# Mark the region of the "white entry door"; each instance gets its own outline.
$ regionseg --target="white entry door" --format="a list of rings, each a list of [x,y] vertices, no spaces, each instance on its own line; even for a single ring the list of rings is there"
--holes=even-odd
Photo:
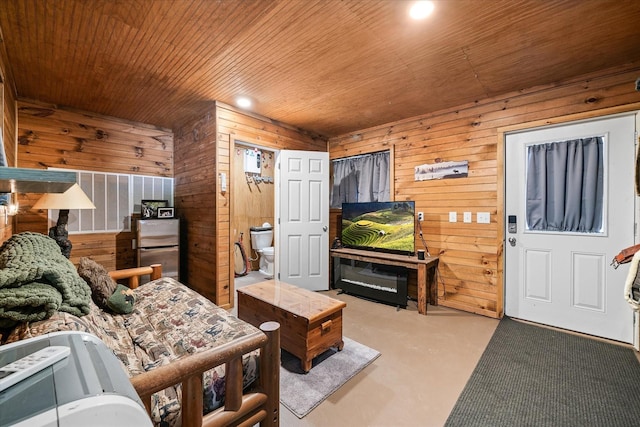
[[[505,313],[509,316],[628,343],[633,342],[633,312],[624,299],[623,291],[628,265],[622,265],[617,270],[610,266],[611,259],[622,249],[634,244],[634,215],[635,115],[625,115],[507,134],[505,142]],[[540,144],[560,142],[595,136],[603,137],[603,219],[601,232],[536,231],[526,222],[527,175],[529,148]],[[509,219],[516,220],[515,232],[509,229]]]
[[[278,220],[278,238],[276,258],[277,267],[276,276],[281,281],[311,290],[329,290],[329,239],[328,235],[329,219],[329,156],[327,152],[315,152],[282,150],[279,154],[276,171],[279,175],[276,198],[278,200],[276,216]]]

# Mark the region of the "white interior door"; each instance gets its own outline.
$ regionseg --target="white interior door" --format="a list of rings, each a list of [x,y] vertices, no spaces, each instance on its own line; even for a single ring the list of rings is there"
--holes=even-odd
[[[510,316],[629,343],[633,341],[633,313],[622,296],[628,267],[624,265],[616,270],[609,265],[615,254],[634,243],[634,214],[635,115],[625,115],[538,129],[506,135],[505,143],[505,228],[505,313]],[[525,219],[526,205],[525,195],[527,160],[527,146],[535,144],[563,141],[591,136],[602,136],[604,140],[604,197],[603,230],[599,233],[542,232],[529,230]],[[509,216],[517,217],[517,229],[515,233],[509,231]]]
[[[313,290],[329,290],[329,239],[328,235],[329,219],[329,156],[327,152],[315,152],[283,150],[279,154],[276,171],[278,184],[276,196],[277,218],[276,270],[275,277],[284,282]]]

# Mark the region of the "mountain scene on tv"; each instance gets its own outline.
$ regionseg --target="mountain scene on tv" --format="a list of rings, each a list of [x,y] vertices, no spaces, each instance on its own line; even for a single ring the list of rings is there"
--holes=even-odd
[[[347,219],[343,213],[342,222],[342,242],[345,246],[358,247],[405,252],[414,252],[414,208],[408,203],[398,202],[392,204],[387,208],[362,212],[355,212]]]

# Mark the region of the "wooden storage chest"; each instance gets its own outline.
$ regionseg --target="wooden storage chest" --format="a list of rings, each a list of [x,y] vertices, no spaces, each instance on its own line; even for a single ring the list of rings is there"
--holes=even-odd
[[[268,321],[275,321],[281,324],[281,347],[301,360],[302,369],[307,373],[311,368],[313,358],[332,347],[342,350],[344,344],[342,336],[342,309],[346,307],[346,303],[333,298],[276,280],[270,280],[243,287],[238,289],[238,317],[243,320],[255,325]]]

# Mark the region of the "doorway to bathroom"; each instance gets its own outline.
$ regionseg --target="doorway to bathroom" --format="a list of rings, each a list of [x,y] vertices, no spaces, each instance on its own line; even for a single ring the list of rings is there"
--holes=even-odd
[[[231,179],[230,186],[233,190],[232,207],[233,216],[231,226],[232,238],[234,242],[242,245],[246,257],[246,274],[236,275],[235,283],[252,283],[271,278],[273,269],[274,252],[273,248],[275,242],[272,236],[268,245],[264,243],[268,238],[269,231],[273,233],[275,221],[275,168],[277,152],[268,149],[248,142],[236,140],[233,149]],[[259,232],[259,249],[251,240],[251,229]],[[236,263],[245,261],[234,257]]]
[[[231,191],[231,224],[230,247],[235,248],[240,240],[250,264],[245,268],[251,278],[239,277],[238,284],[274,278],[312,290],[327,290],[329,286],[328,258],[329,250],[328,232],[329,220],[329,157],[326,151],[274,150],[244,141],[234,140],[230,161]],[[236,287],[235,269],[231,268],[232,294]]]

